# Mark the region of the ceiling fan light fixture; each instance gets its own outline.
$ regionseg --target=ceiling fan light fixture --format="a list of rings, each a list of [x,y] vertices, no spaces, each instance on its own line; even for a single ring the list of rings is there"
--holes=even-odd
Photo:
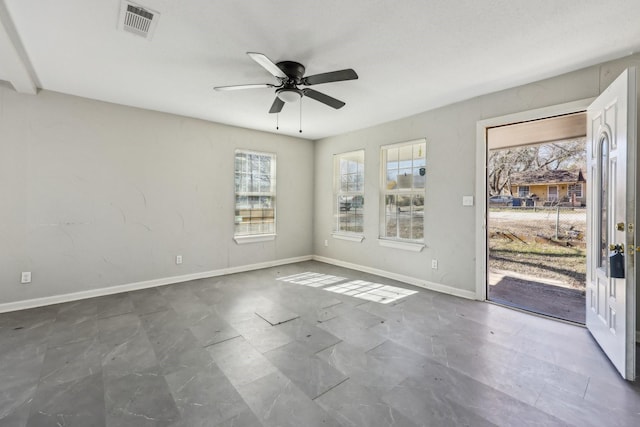
[[[278,98],[284,102],[289,103],[297,102],[302,96],[301,90],[293,88],[284,88],[277,90],[277,94]]]

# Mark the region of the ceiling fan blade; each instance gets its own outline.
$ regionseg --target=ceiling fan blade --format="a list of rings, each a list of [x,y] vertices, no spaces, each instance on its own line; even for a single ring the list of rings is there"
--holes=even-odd
[[[352,69],[346,69],[342,70],[314,75],[302,78],[302,84],[307,85],[312,85],[325,83],[358,79],[357,73]]]
[[[280,78],[287,78],[287,75],[272,61],[266,56],[264,54],[252,52],[247,52],[247,55],[274,76]]]
[[[237,90],[252,89],[267,88],[271,88],[275,87],[274,85],[270,84],[247,84],[243,85],[239,85],[225,86],[214,87],[214,90],[219,91],[230,91]]]
[[[277,95],[269,111],[270,114],[282,112],[281,111],[284,105],[284,101],[282,101]]]
[[[338,109],[342,108],[345,104],[344,102],[312,89],[303,89],[304,95],[315,100],[325,104],[333,108]]]

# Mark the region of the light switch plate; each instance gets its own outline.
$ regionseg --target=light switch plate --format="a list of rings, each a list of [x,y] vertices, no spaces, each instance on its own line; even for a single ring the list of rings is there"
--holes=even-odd
[[[474,203],[473,196],[463,196],[462,202],[463,206],[473,206]]]

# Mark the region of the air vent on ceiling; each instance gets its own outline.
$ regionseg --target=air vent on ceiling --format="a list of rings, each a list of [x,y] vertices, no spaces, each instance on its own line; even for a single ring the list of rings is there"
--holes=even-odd
[[[119,22],[119,27],[126,31],[144,37],[144,38],[151,39],[160,16],[158,12],[152,10],[131,2],[122,0]]]

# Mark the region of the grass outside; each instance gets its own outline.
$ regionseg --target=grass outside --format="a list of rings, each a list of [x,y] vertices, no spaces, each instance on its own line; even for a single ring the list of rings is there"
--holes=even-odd
[[[579,212],[569,211],[560,215],[556,225],[556,216],[551,211],[548,216],[538,214],[533,217],[531,213],[515,211],[511,214],[502,214],[502,210],[496,213],[493,208],[489,214],[489,269],[509,271],[528,276],[554,280],[561,282],[567,287],[584,290],[586,279],[586,250],[585,246],[586,216]]]
[[[491,269],[509,271],[530,276],[555,280],[564,283],[569,287],[584,290],[586,278],[586,253],[584,248],[560,246],[556,244],[533,242],[528,243],[515,240],[492,238],[489,242],[489,265]]]

